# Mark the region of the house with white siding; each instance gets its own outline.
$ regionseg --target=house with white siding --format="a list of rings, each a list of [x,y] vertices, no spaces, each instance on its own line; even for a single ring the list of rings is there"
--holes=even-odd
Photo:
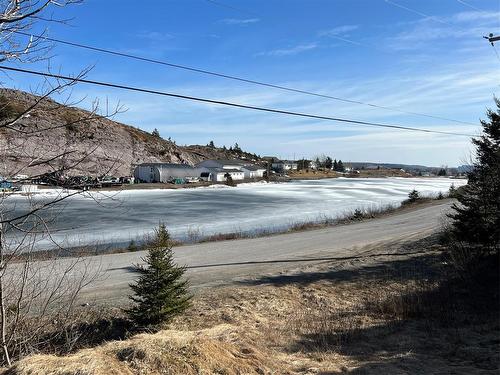
[[[225,181],[226,179],[224,176],[225,173],[229,173],[233,180],[238,180],[258,178],[263,178],[266,169],[264,168],[253,164],[247,161],[235,159],[211,159],[200,162],[195,166],[206,168],[212,172],[213,177],[213,181]]]
[[[260,178],[264,177],[265,171],[266,173],[266,168],[260,167],[262,166],[252,165],[246,165],[242,167],[241,168],[241,169],[244,173],[245,179],[249,179]]]
[[[273,161],[271,166],[273,170],[278,171],[276,172],[296,171],[298,168],[298,164],[296,161],[286,160],[276,160],[274,161]]]
[[[203,172],[210,172],[206,168],[200,167],[194,167],[187,164],[165,163],[144,163],[137,166],[134,171],[134,178],[138,181],[148,183],[155,183],[159,182],[166,183],[174,179],[199,178]]]
[[[205,160],[195,165],[197,166],[195,167],[215,168],[224,169],[239,169],[246,164],[252,164],[242,160],[234,159],[208,159],[210,160]]]
[[[232,169],[214,168],[210,168],[212,177],[212,181],[217,182],[223,182],[227,181],[227,177],[229,176],[231,177],[233,181],[242,180],[244,180],[244,172],[238,169]]]

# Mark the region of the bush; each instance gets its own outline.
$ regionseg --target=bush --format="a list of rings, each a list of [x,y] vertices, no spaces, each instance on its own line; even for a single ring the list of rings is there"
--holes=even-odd
[[[0,121],[12,119],[18,116],[25,111],[25,108],[20,104],[4,96],[0,96]]]
[[[131,285],[134,294],[130,298],[134,303],[133,307],[127,310],[129,316],[139,327],[152,327],[169,322],[172,318],[181,313],[189,307],[191,296],[188,292],[188,282],[183,278],[186,268],[175,264],[173,259],[172,242],[164,224],[160,223],[158,228],[149,244],[150,248],[147,255],[143,260],[147,267],[141,266],[135,268],[140,275],[136,283]]]
[[[364,215],[362,211],[359,209],[355,209],[353,216],[354,221],[355,220],[359,220],[363,219]]]
[[[406,201],[407,203],[411,203],[415,202],[420,199],[420,195],[418,191],[414,189],[408,195],[408,199]]]
[[[228,186],[235,187],[236,185],[236,184],[233,179],[231,175],[228,173],[226,173],[225,177],[226,181],[226,185]]]
[[[127,251],[131,252],[135,252],[139,250],[139,249],[135,241],[133,240],[131,240],[127,248]]]

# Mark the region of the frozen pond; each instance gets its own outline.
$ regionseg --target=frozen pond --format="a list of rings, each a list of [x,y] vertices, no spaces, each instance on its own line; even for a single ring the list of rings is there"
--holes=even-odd
[[[50,223],[53,239],[67,247],[92,243],[125,245],[131,240],[140,239],[161,221],[165,223],[175,238],[185,238],[189,235],[204,235],[244,231],[277,230],[301,222],[318,220],[323,217],[339,217],[358,208],[366,208],[400,204],[412,189],[417,189],[423,196],[447,192],[452,183],[457,187],[465,184],[466,180],[453,180],[446,178],[384,178],[358,179],[339,178],[331,179],[300,181],[277,184],[244,184],[234,188],[207,188],[168,190],[133,190],[120,192],[111,199],[104,199],[98,203],[89,197],[79,196],[70,197],[54,209],[51,214],[54,218]],[[15,211],[21,212],[27,208],[27,197],[17,196],[7,199],[7,205],[15,204]],[[47,194],[40,194],[35,198],[38,203],[54,198]],[[49,241],[42,238],[37,246],[47,248]],[[92,193],[101,199],[103,194]]]

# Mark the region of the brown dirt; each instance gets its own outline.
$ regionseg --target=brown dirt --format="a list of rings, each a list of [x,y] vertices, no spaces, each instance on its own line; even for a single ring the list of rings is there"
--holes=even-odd
[[[323,171],[305,170],[290,172],[288,174],[289,178],[293,180],[299,179],[303,179],[308,180],[343,177],[356,178],[373,178],[396,177],[414,177],[410,173],[404,172],[399,169],[381,169],[379,170],[360,170],[359,173],[347,173],[345,174],[332,171]]]

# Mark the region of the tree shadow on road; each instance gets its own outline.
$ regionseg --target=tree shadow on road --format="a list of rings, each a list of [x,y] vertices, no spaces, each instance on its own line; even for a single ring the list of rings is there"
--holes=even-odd
[[[318,269],[310,271],[301,271],[294,273],[285,273],[277,275],[264,276],[256,279],[247,279],[239,281],[240,284],[247,285],[261,285],[268,284],[277,286],[292,285],[305,285],[314,283],[320,281],[326,281],[334,283],[343,282],[347,282],[360,279],[376,281],[377,280],[386,280],[391,277],[395,277],[399,280],[409,280],[432,279],[437,278],[439,274],[438,266],[442,259],[441,254],[433,253],[416,258],[394,259],[389,261],[385,260],[376,260],[374,264],[364,264],[365,257],[360,257],[349,262],[347,269],[344,264],[330,266],[328,269]],[[388,254],[387,256],[394,258],[394,255]]]

